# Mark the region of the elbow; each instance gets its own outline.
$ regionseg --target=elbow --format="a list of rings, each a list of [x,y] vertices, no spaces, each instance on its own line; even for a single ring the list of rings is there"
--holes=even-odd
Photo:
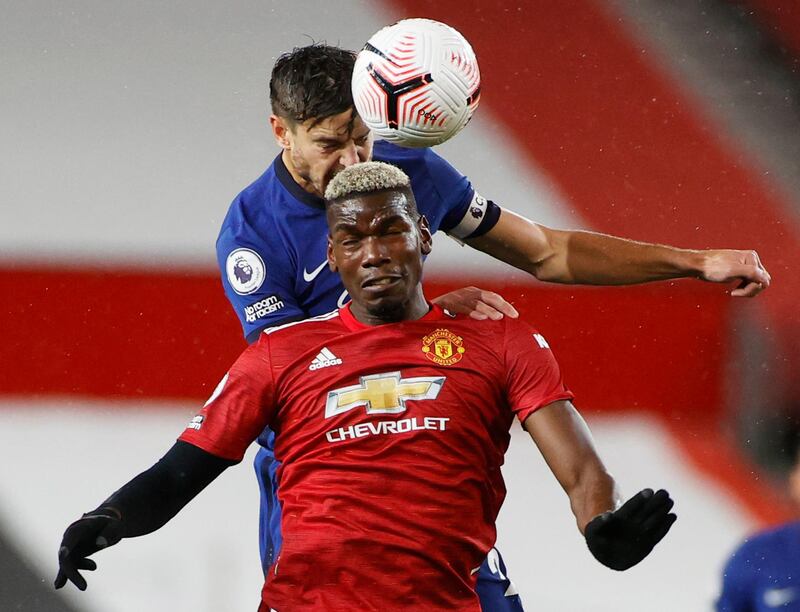
[[[568,254],[569,236],[570,232],[566,231],[540,227],[544,238],[544,247],[533,252],[528,263],[528,271],[539,280],[545,282],[568,284],[574,283],[575,279],[569,267]]]

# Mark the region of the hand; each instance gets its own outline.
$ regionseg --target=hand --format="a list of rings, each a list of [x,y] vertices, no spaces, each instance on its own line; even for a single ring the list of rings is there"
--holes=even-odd
[[[667,533],[677,518],[676,514],[669,512],[674,503],[665,489],[654,493],[652,489],[644,489],[630,499],[616,511],[603,513],[590,521],[585,528],[585,538],[589,549],[598,561],[612,569],[620,571],[628,569],[644,559]]]
[[[709,282],[726,283],[734,281],[740,281],[736,289],[731,290],[731,296],[738,297],[754,297],[769,286],[771,281],[770,275],[761,263],[757,252],[753,251],[725,250],[711,250],[703,252],[705,260],[701,270],[700,278]]]
[[[109,508],[101,508],[83,516],[68,527],[64,534],[58,554],[59,562],[59,570],[53,586],[57,589],[62,588],[68,580],[74,583],[79,590],[84,591],[87,586],[86,580],[82,577],[78,570],[95,571],[96,563],[87,557],[95,552],[113,545],[120,541],[122,534],[122,523],[120,518],[114,510]]]
[[[432,302],[455,314],[463,314],[477,320],[491,319],[496,320],[502,319],[504,315],[513,318],[517,318],[519,314],[514,307],[498,294],[490,291],[482,290],[473,286],[456,290],[433,299]]]

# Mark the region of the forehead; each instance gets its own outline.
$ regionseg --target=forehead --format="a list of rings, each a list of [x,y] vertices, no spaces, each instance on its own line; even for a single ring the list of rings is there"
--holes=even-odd
[[[300,126],[313,139],[334,139],[346,137],[353,133],[368,132],[368,129],[359,116],[355,113],[354,109],[350,109],[341,113],[323,119],[316,123],[316,119],[309,119]]]
[[[339,202],[329,208],[329,220],[332,226],[341,223],[351,224],[356,223],[368,223],[399,216],[412,220],[408,208],[407,195],[403,191],[395,190],[386,190],[368,194],[356,195]]]

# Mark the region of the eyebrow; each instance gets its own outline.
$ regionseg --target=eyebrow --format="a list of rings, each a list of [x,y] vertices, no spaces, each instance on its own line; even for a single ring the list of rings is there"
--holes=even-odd
[[[336,137],[328,136],[312,136],[312,140],[317,143],[334,144],[341,144],[343,141]],[[370,130],[366,129],[364,133],[357,136],[357,135],[353,133],[353,128],[351,127],[346,134],[346,138],[352,138],[355,140],[359,140],[365,138],[369,136]]]
[[[340,144],[344,142],[336,138],[330,137],[326,137],[323,136],[319,137],[313,137],[312,139],[315,143],[326,144]]]

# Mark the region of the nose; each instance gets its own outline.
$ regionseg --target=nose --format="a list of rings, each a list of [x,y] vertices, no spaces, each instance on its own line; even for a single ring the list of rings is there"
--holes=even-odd
[[[354,142],[350,141],[346,146],[341,149],[340,164],[344,167],[349,167],[359,162],[359,157],[357,148]]]
[[[387,251],[383,242],[380,238],[373,237],[369,237],[365,239],[363,250],[362,268],[378,267],[390,261]]]

